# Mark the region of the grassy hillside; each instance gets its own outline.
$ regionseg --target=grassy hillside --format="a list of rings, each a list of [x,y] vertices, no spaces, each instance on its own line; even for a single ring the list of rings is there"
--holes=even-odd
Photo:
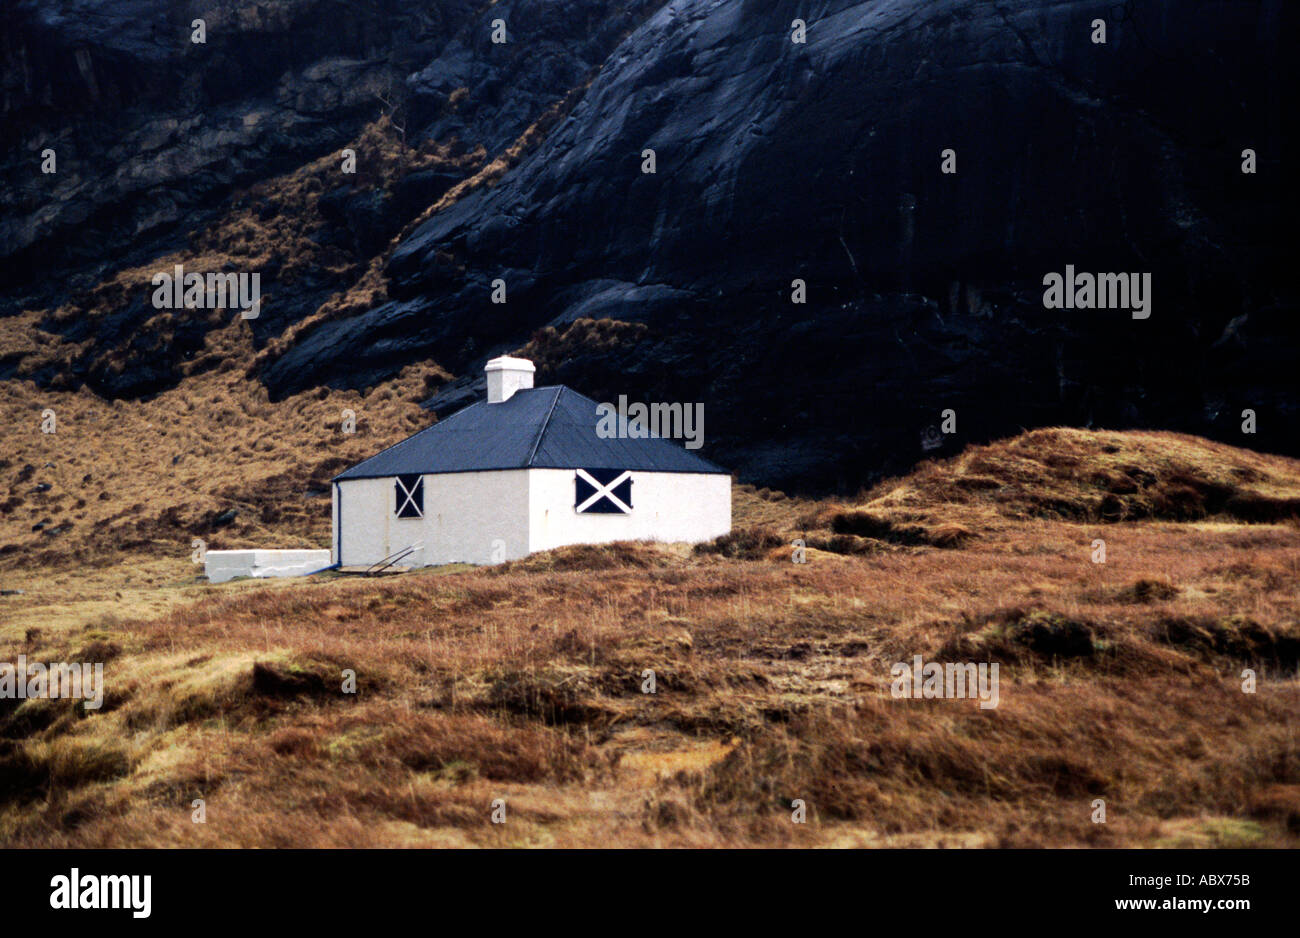
[[[153,542],[119,546],[89,571],[73,561],[134,521],[126,504],[98,541],[75,526],[37,568],[29,550],[4,556],[3,582],[26,592],[1,598],[0,660],[105,661],[107,703],[91,716],[69,701],[0,701],[0,840],[9,845],[559,845],[1172,845],[1300,845],[1300,637],[1299,464],[1171,434],[1045,430],[970,451],[836,504],[738,487],[733,535],[699,548],[638,544],[560,549],[496,568],[426,570],[378,580],[333,577],[208,585],[196,582],[182,535],[161,558]],[[110,471],[154,495],[149,510],[214,511],[221,486],[283,472],[287,492],[303,486],[312,438],[320,461],[347,454],[324,427],[339,398],[262,406],[260,434],[210,435],[212,450],[172,482],[169,452],[87,442],[69,473]],[[894,700],[889,666],[918,654],[928,660],[998,662],[1001,703],[986,711],[971,700]],[[220,538],[322,543],[322,507],[263,517],[251,509]],[[381,388],[359,402],[392,433],[419,417],[398,388]],[[162,397],[122,422],[138,434],[146,421],[179,433]],[[233,465],[238,480],[210,479],[211,464]],[[1242,693],[1242,669],[1257,670],[1257,694]],[[494,799],[506,800],[506,824],[489,822]],[[807,824],[791,823],[793,800],[806,802]],[[207,823],[191,822],[195,798],[206,801]],[[1096,798],[1107,801],[1107,823],[1092,823]],[[345,670],[356,672],[357,694],[341,693]],[[792,563],[794,539],[804,539],[807,563]],[[1106,541],[1106,564],[1092,563],[1095,539]],[[656,694],[642,693],[647,669],[655,672]]]

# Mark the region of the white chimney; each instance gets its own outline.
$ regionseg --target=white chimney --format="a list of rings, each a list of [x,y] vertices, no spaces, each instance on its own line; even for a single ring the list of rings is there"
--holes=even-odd
[[[518,390],[529,389],[533,387],[535,367],[531,361],[525,359],[503,356],[487,361],[485,369],[487,386],[487,403],[500,403],[506,401]]]

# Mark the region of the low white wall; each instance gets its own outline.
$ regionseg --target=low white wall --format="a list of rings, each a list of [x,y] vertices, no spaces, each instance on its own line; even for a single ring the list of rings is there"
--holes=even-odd
[[[331,552],[327,550],[299,549],[277,550],[210,550],[205,552],[205,572],[210,582],[215,583],[225,582],[236,577],[265,577],[298,576],[313,573],[329,566],[331,562]]]
[[[731,528],[731,478],[725,474],[632,472],[632,513],[626,514],[576,513],[575,508],[575,470],[534,469],[530,472],[530,550],[537,551],[570,544],[603,543],[620,540],[650,540],[693,543],[707,541],[729,532]]]

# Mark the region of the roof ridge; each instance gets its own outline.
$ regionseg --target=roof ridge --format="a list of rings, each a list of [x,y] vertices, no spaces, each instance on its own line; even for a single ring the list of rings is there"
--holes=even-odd
[[[534,460],[539,446],[548,428],[556,406],[561,395],[566,389],[564,385],[557,385],[555,395],[540,428],[537,436],[532,446],[528,457],[524,464],[524,468],[530,468]]]

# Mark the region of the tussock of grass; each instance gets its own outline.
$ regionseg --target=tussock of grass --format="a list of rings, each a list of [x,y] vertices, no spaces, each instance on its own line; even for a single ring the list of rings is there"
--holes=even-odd
[[[1159,640],[1194,650],[1205,655],[1222,657],[1245,666],[1269,668],[1278,673],[1294,673],[1300,661],[1300,632],[1281,624],[1266,626],[1246,615],[1238,614],[1224,617],[1200,615],[1164,615],[1155,623],[1154,632]]]
[[[975,535],[969,528],[957,523],[922,523],[927,520],[924,516],[918,516],[918,521],[911,522],[879,512],[863,509],[833,511],[829,516],[830,527],[836,534],[847,534],[907,545],[928,545],[940,547],[957,547]]]
[[[715,554],[734,559],[754,560],[765,558],[776,548],[781,548],[787,543],[785,538],[770,528],[764,527],[735,528],[730,532],[711,541],[695,545],[693,549],[697,554]]]
[[[1146,519],[1184,521],[1220,516],[1243,522],[1278,522],[1300,516],[1300,469],[1294,460],[1250,452],[1193,436],[1164,432],[1098,432],[1067,428],[1036,430],[986,446],[973,447],[951,460],[926,464],[905,479],[882,484],[868,496],[867,507],[886,513],[909,509],[932,510],[939,506],[989,508],[1001,516],[1019,520],[1038,518],[1099,522]]]
[[[49,796],[56,791],[106,782],[126,776],[130,770],[130,758],[125,749],[113,743],[64,738],[49,742],[33,742],[0,756],[0,789],[6,792],[8,798],[22,802]]]
[[[534,554],[493,568],[498,575],[507,575],[520,572],[581,570],[600,571],[618,567],[642,569],[675,565],[680,562],[675,551],[671,547],[651,542],[616,542],[606,545],[572,545]]]

